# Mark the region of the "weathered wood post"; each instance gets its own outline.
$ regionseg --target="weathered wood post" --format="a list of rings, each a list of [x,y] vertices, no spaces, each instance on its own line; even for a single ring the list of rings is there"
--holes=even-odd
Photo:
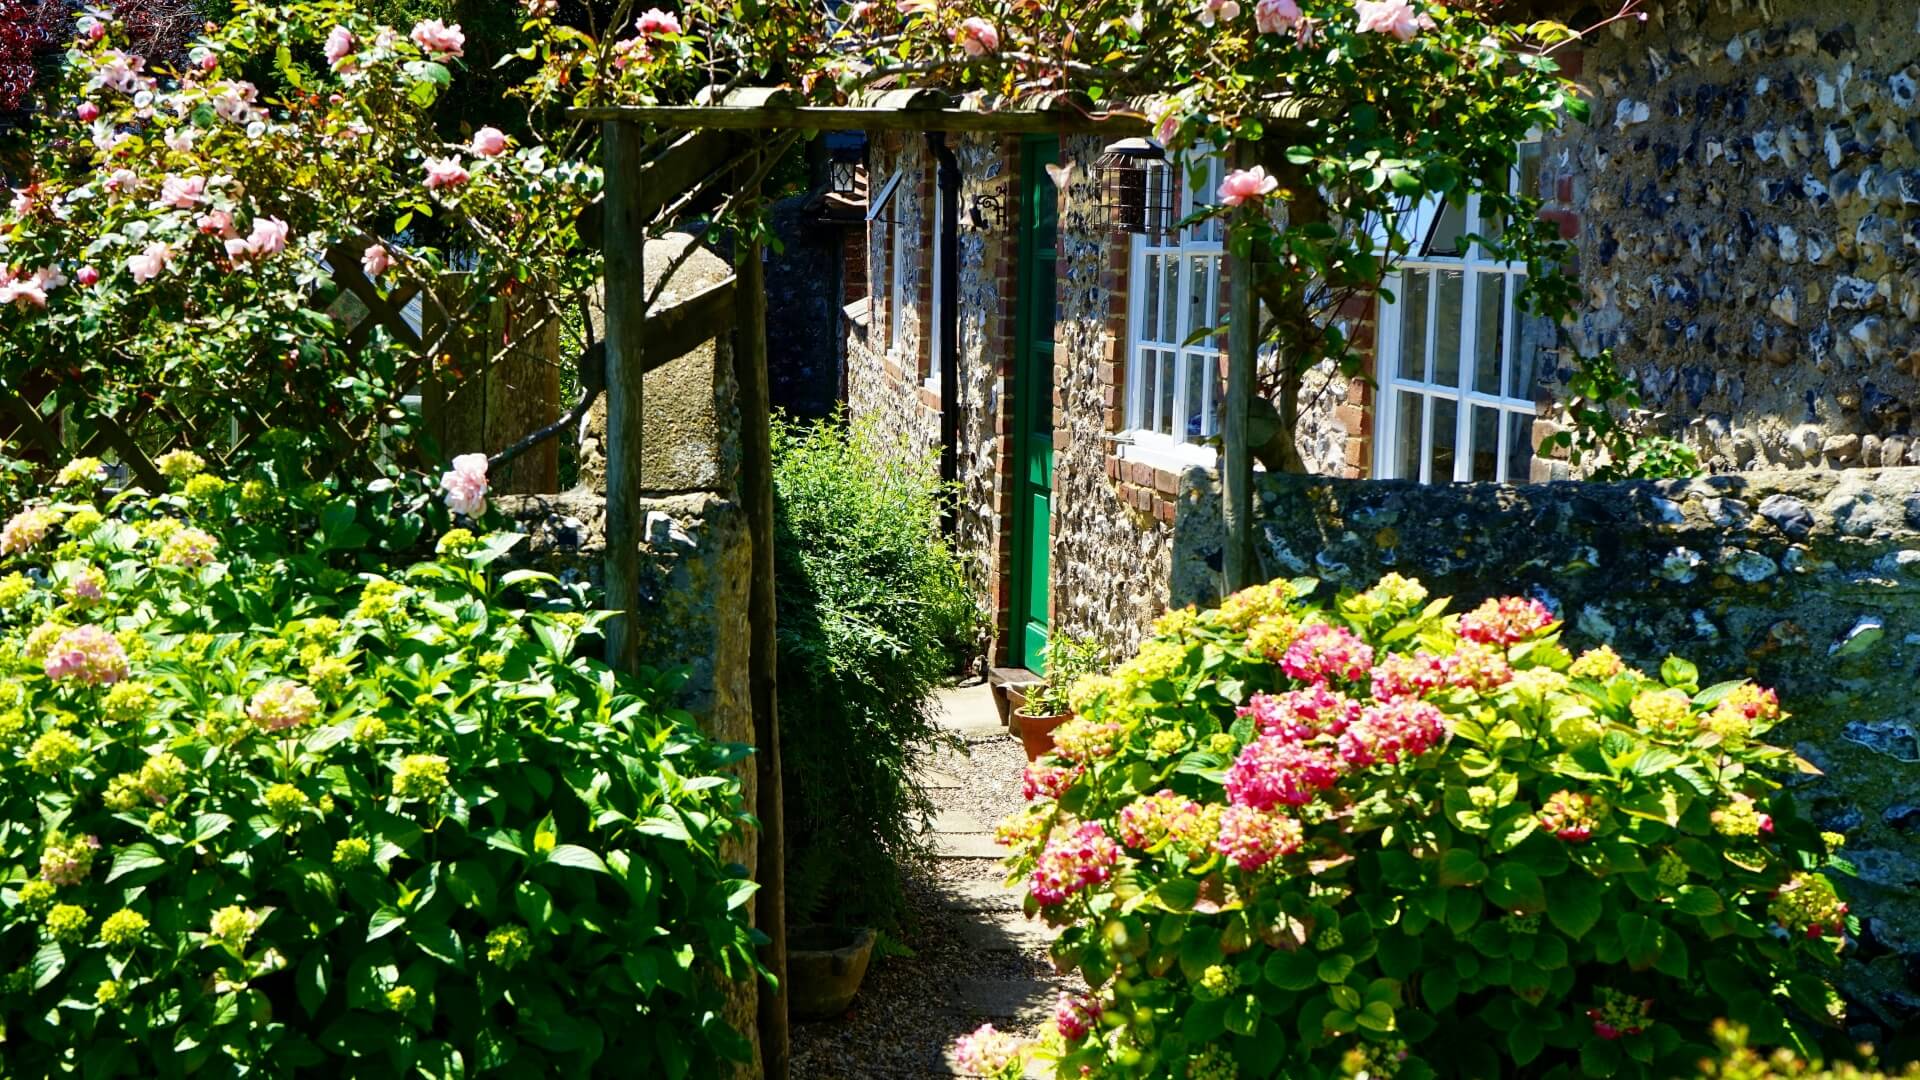
[[[1223,562],[1226,592],[1230,593],[1254,584],[1250,537],[1252,504],[1252,462],[1249,441],[1249,411],[1258,342],[1254,265],[1250,234],[1237,221],[1253,211],[1244,206],[1236,210],[1228,232],[1227,268],[1229,291],[1229,325],[1226,390],[1224,402],[1221,484],[1226,544]],[[1247,156],[1244,148],[1236,144],[1229,162],[1238,168]]]
[[[633,123],[613,120],[603,124],[604,168],[606,180],[604,225],[606,332],[605,340],[607,432],[606,523],[605,592],[616,612],[607,627],[607,662],[618,671],[633,671],[637,665],[637,643],[630,606],[638,600],[640,585],[640,540],[643,534],[642,465],[644,382],[644,343],[647,295],[644,256],[646,229],[641,197],[641,134]]]
[[[742,465],[741,497],[746,511],[752,543],[752,577],[749,603],[751,648],[750,685],[754,723],[761,834],[757,865],[756,924],[769,940],[760,957],[777,981],[775,989],[762,988],[759,1005],[762,1062],[767,1080],[788,1080],[790,1056],[786,952],[783,794],[777,709],[772,477],[765,282],[762,247],[756,234],[742,229],[735,244],[737,327],[734,353],[741,423]],[[750,221],[759,211],[760,153],[752,154],[740,172],[749,187],[738,192],[740,221]]]

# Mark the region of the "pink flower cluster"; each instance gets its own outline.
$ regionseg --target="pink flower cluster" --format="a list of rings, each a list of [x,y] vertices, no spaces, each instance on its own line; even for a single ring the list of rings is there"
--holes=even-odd
[[[1230,22],[1238,18],[1241,9],[1236,0],[1203,0],[1197,17],[1203,26],[1211,27],[1222,21]]]
[[[1367,767],[1379,763],[1396,765],[1404,758],[1416,757],[1444,741],[1449,731],[1444,715],[1431,704],[1415,699],[1403,699],[1367,707],[1359,719],[1338,736],[1340,758],[1353,767]]]
[[[253,261],[278,255],[285,250],[289,233],[289,224],[274,217],[255,218],[250,235],[245,238],[236,236],[227,238],[224,242],[226,253],[236,262]]]
[[[409,36],[413,43],[435,58],[458,57],[463,55],[465,37],[460,25],[448,26],[438,19],[420,21],[412,29]]]
[[[356,46],[355,36],[343,26],[334,26],[326,39],[324,50],[327,61],[338,73],[351,71],[357,66],[353,56]]]
[[[954,39],[968,56],[977,58],[997,51],[1000,47],[1000,36],[997,28],[983,18],[969,17],[961,22],[954,31]]]
[[[431,158],[424,161],[425,185],[430,190],[461,187],[470,181],[470,173],[457,158],[435,159]]]
[[[623,69],[635,62],[644,63],[652,59],[651,39],[662,34],[683,34],[683,27],[676,14],[653,8],[639,16],[635,24],[635,36],[618,42],[614,47],[614,68]]]
[[[1281,658],[1280,666],[1288,676],[1308,683],[1323,684],[1333,677],[1355,682],[1366,674],[1373,665],[1374,650],[1350,631],[1322,623],[1315,623],[1302,627]]]
[[[1275,736],[1263,736],[1248,744],[1228,771],[1225,782],[1226,792],[1232,804],[1266,810],[1279,806],[1300,806],[1312,801],[1316,795],[1335,786],[1342,774],[1342,762],[1331,747]]]
[[[65,283],[66,278],[57,268],[47,267],[28,273],[21,273],[0,265],[0,307],[11,303],[22,308],[45,309],[47,305],[47,294],[49,290]]]
[[[126,262],[135,284],[143,284],[156,278],[172,266],[175,254],[172,246],[159,240],[148,245],[139,253],[129,257]]]
[[[1592,797],[1585,794],[1562,790],[1549,796],[1539,815],[1540,826],[1559,839],[1572,843],[1582,843],[1590,840],[1599,820]]]
[[[1192,835],[1202,826],[1203,814],[1199,804],[1168,789],[1139,798],[1121,809],[1118,816],[1118,826],[1121,842],[1127,847],[1139,850],[1150,850],[1170,837],[1178,838]]]
[[[1054,1012],[1055,1027],[1067,1042],[1076,1042],[1086,1037],[1093,1029],[1103,1011],[1100,1001],[1090,994],[1077,995],[1061,992],[1057,1000]]]
[[[1513,678],[1513,670],[1500,650],[1474,642],[1462,642],[1456,648],[1455,652],[1443,661],[1448,686],[1485,693],[1505,684]]]
[[[53,886],[66,887],[82,884],[90,874],[95,854],[102,846],[97,836],[87,835],[66,842],[52,836],[43,851],[39,866],[39,877]]]
[[[1057,800],[1085,771],[1084,766],[1058,767],[1037,762],[1027,765],[1023,773],[1022,782],[1023,798],[1028,801],[1041,797]]]
[[[99,63],[89,81],[89,88],[105,88],[130,96],[155,88],[155,81],[144,74],[144,58],[118,49],[108,49],[101,54]]]
[[[1302,827],[1296,820],[1282,813],[1265,811],[1246,806],[1228,806],[1222,816],[1215,849],[1242,871],[1257,871],[1276,858],[1296,853],[1305,842]]]
[[[1551,610],[1534,598],[1506,597],[1487,600],[1474,610],[1461,616],[1458,631],[1460,636],[1468,641],[1504,647],[1529,638],[1551,626],[1556,620]]]
[[[283,731],[305,724],[319,711],[320,703],[313,691],[297,682],[289,680],[278,680],[257,691],[250,700],[246,710],[249,719],[269,731]]]
[[[1411,654],[1391,653],[1380,659],[1372,670],[1370,677],[1372,693],[1376,700],[1383,701],[1425,697],[1448,684],[1448,670],[1444,659],[1436,654],[1422,650]]]
[[[956,1072],[966,1076],[991,1078],[995,1080],[1017,1074],[1027,1054],[1027,1043],[1010,1033],[998,1031],[990,1022],[956,1040],[948,1053]]]
[[[1354,7],[1360,32],[1389,34],[1401,41],[1409,41],[1422,30],[1432,28],[1435,24],[1431,17],[1419,12],[1409,0],[1355,0]]]
[[[19,554],[35,547],[45,539],[60,519],[56,513],[44,507],[35,507],[18,512],[0,528],[0,554],[9,555]]]
[[[473,453],[456,456],[451,463],[451,469],[442,476],[440,486],[445,495],[445,503],[453,513],[473,517],[486,512],[488,487],[488,460],[485,454]]]
[[[65,631],[53,645],[44,662],[44,670],[47,678],[57,680],[70,679],[80,683],[97,686],[115,683],[125,679],[131,671],[123,645],[110,633],[97,625],[86,625]]]
[[[1307,739],[1319,734],[1338,735],[1360,715],[1361,705],[1352,699],[1323,685],[1316,685],[1307,689],[1288,691],[1275,695],[1260,693],[1254,695],[1247,705],[1238,709],[1238,715],[1253,718],[1260,734],[1294,740]]]
[[[1254,9],[1256,28],[1260,33],[1271,34],[1283,33],[1293,28],[1300,22],[1302,13],[1295,0],[1259,0]]]
[[[1083,822],[1070,832],[1060,830],[1050,837],[1029,878],[1029,892],[1040,906],[1056,906],[1081,890],[1109,881],[1120,851],[1099,822]]]

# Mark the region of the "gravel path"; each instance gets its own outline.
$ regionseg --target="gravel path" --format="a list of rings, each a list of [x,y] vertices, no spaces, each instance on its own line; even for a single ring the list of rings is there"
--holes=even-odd
[[[1025,760],[1018,741],[1001,730],[985,685],[954,688],[942,694],[943,724],[965,742],[961,751],[941,750],[922,775],[938,811],[933,830],[943,856],[908,871],[906,885],[911,921],[905,940],[916,956],[875,959],[860,993],[843,1018],[793,1027],[792,1075],[798,1080],[856,1080],[902,1077],[955,1077],[944,1056],[951,1039],[991,1020],[998,1028],[1032,1036],[1049,1020],[1055,996],[1069,984],[1055,974],[1046,956],[1046,928],[1020,914],[1020,892],[1003,887],[1004,873],[990,839],[994,824],[1021,806],[1020,779]]]

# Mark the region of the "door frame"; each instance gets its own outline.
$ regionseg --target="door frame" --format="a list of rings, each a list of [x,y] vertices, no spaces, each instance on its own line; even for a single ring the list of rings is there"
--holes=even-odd
[[[1027,460],[1036,404],[1031,354],[1038,324],[1032,294],[1037,267],[1034,256],[1038,206],[1036,191],[1058,199],[1043,165],[1059,158],[1059,139],[1057,135],[1033,134],[1022,136],[1018,144],[1017,175],[1020,186],[1015,251],[1015,298],[1010,391],[1012,417],[1009,478],[1013,486],[1009,575],[1012,585],[1005,652],[1008,665],[1027,666],[1026,636],[1032,597],[1033,525],[1027,492]],[[1050,630],[1053,612],[1051,551],[1052,523],[1057,517],[1050,495],[1048,504],[1046,608]],[[1047,472],[1049,490],[1054,489],[1051,447]],[[1056,268],[1048,265],[1045,276],[1057,286]]]

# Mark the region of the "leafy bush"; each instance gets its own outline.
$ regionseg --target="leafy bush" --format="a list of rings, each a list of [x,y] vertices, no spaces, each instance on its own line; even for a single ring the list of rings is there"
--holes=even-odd
[[[819,917],[889,926],[899,913],[898,863],[924,851],[921,828],[931,808],[912,771],[938,741],[931,694],[953,670],[955,645],[972,645],[977,617],[957,564],[938,534],[940,487],[935,460],[889,443],[871,423],[774,426],[779,671],[786,824],[789,832],[788,905],[796,922]]]
[[[1815,832],[1779,784],[1778,771],[1811,766],[1759,739],[1783,717],[1773,692],[1733,681],[1701,688],[1693,664],[1671,657],[1650,677],[1602,647],[1570,656],[1549,611],[1536,601],[1508,598],[1453,617],[1416,582],[1393,576],[1324,608],[1300,601],[1309,584],[1277,582],[1235,594],[1214,611],[1169,613],[1135,658],[1075,688],[1079,720],[1055,731],[1058,751],[1029,772],[1037,802],[1001,827],[1029,907],[1062,929],[1053,958],[1093,988],[1060,1004],[1059,1074],[1130,1076],[1679,1076],[1711,1053],[1710,1022],[1728,1015],[1769,1043],[1799,1043],[1841,1008],[1815,963],[1834,963],[1850,920],[1828,874],[1840,836]]]
[[[1810,1062],[1786,1048],[1779,1048],[1764,1057],[1748,1046],[1749,1032],[1742,1026],[1720,1022],[1714,1028],[1715,1038],[1721,1049],[1721,1057],[1702,1061],[1699,1076],[1713,1080],[1890,1080],[1895,1077],[1910,1080],[1920,1077],[1920,1062],[1911,1062],[1897,1073],[1882,1072],[1877,1068],[1870,1047],[1861,1047],[1864,1064],[1845,1062],[1833,1065]]]
[[[181,454],[161,459],[177,489],[165,496],[102,493],[98,462],[70,464],[53,496],[15,513],[0,536],[0,1013],[8,1075],[189,1075],[587,1073],[712,1076],[744,1043],[720,1018],[722,979],[754,977],[753,938],[742,907],[753,887],[720,851],[743,827],[736,780],[723,771],[745,751],[709,743],[665,702],[661,680],[623,678],[574,652],[603,618],[545,573],[493,569],[517,537],[446,531],[436,558],[390,572],[354,572],[377,546],[418,537],[439,508],[390,484],[350,502],[318,484],[283,495],[263,478],[229,484]]]
[[[1071,709],[1069,695],[1072,687],[1080,678],[1099,673],[1108,665],[1106,646],[1097,639],[1066,634],[1056,628],[1050,634],[1044,650],[1044,681],[1028,691],[1024,710],[1027,714],[1041,716],[1059,715]]]
[[[1702,470],[1696,452],[1679,440],[1649,432],[1640,410],[1641,401],[1635,384],[1619,369],[1610,350],[1579,359],[1569,381],[1565,417],[1568,427],[1547,437],[1540,450],[1543,454],[1565,449],[1573,466],[1588,464],[1587,478],[1600,481],[1694,477]]]

